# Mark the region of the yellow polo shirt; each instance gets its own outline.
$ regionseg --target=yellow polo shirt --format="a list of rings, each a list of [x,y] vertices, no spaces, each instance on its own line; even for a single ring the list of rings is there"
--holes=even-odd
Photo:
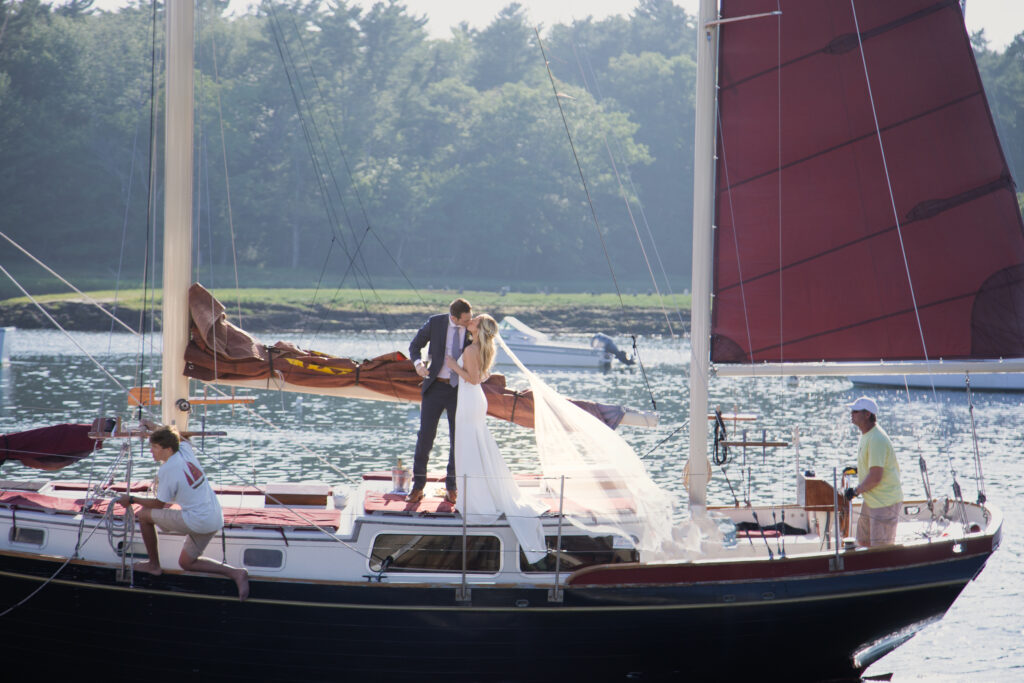
[[[883,475],[879,484],[869,491],[863,493],[864,502],[868,507],[877,508],[892,505],[904,501],[900,481],[900,469],[890,439],[884,430],[877,424],[870,430],[860,436],[858,452],[858,476],[860,481],[864,481],[872,467],[883,467]]]

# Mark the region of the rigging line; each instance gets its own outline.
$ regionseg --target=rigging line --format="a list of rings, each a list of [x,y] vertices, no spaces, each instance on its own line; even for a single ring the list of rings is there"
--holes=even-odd
[[[345,154],[338,135],[336,127],[331,119],[331,129],[337,146],[345,164],[346,168],[353,190],[358,202],[368,229],[372,229],[364,204],[358,190],[351,167]],[[381,247],[398,269],[401,274],[412,290],[425,306],[426,303],[419,291],[409,278],[407,273],[402,268],[394,256],[378,235],[374,232],[376,238]],[[313,61],[309,56],[305,47],[305,43],[302,37],[302,33],[295,24],[293,19],[293,27],[306,56],[310,71],[313,78],[322,102],[326,105],[327,101],[320,86],[318,77],[312,67]],[[377,299],[379,303],[383,304],[384,302],[374,287],[362,252],[357,251],[356,253],[362,262],[364,275],[363,275]],[[350,226],[352,225],[352,221],[348,216],[348,212],[343,200],[341,199],[342,193],[333,172],[333,168],[328,162],[328,168],[335,186],[335,190],[341,202]],[[273,21],[277,28],[275,34],[275,40],[283,40],[283,30],[272,5],[268,4],[269,10]],[[287,66],[291,53],[287,48],[287,42],[285,41],[283,46],[287,49],[283,51],[279,42],[279,53],[285,66],[286,72],[290,81],[290,77]],[[316,128],[321,149],[325,157],[329,158],[323,145],[322,136],[319,135],[319,127]],[[383,175],[384,167],[379,170],[375,184],[379,183]],[[305,98],[305,92],[303,89],[303,97],[307,102],[307,107],[312,113],[312,108],[308,103],[308,98]],[[295,61],[291,58],[292,69],[296,71],[296,79],[298,79],[298,74],[295,68]],[[310,144],[311,156],[316,156],[312,152],[312,147]],[[354,254],[350,259],[351,260],[355,258]],[[314,164],[317,163],[314,157]],[[286,58],[285,51],[288,53]],[[322,283],[322,274],[321,281],[318,285]],[[301,108],[299,112],[301,114]]]
[[[54,326],[58,329],[87,357],[110,379],[127,395],[129,394],[128,389],[98,361],[63,327],[46,310],[32,295],[28,293],[16,279],[0,263],[0,271],[10,279],[18,288],[40,311]]]
[[[973,398],[972,392],[970,386],[970,376],[968,372],[965,376],[965,382],[971,428],[975,465],[975,473],[978,491],[977,498],[979,504],[984,504],[987,499],[985,491],[984,477],[975,421]]]
[[[642,255],[653,285],[661,308],[670,332],[671,337],[675,335],[669,316],[663,302],[661,292],[653,272],[648,255],[631,208],[629,199],[608,141],[607,135],[602,134],[602,139],[623,200],[628,215],[635,232]],[[574,42],[571,46],[586,89],[587,80]]]
[[[327,310],[333,310],[334,303],[339,299],[341,290],[348,275],[354,265],[354,261],[350,260],[336,288]],[[361,249],[366,237],[370,232],[370,227],[367,226],[356,245],[357,254]],[[324,325],[326,321],[325,317],[321,316],[319,325],[316,331],[312,336],[312,339],[316,339],[323,330]],[[370,313],[369,306],[363,294],[362,288],[357,288],[362,302],[364,311]],[[376,291],[371,284],[370,286],[372,291]]]
[[[295,68],[295,62],[291,55],[280,24],[271,4],[272,19],[271,27],[292,93],[294,102],[297,109],[308,151],[315,170],[323,204],[331,225],[331,233],[342,237],[341,245],[350,261],[354,262],[357,257],[361,258],[359,252],[350,253],[344,239],[344,235],[335,225],[340,222],[334,212],[327,186],[320,171],[321,167],[311,133],[303,115],[301,102],[305,100],[312,119],[312,110]],[[325,258],[317,284],[313,302],[322,287],[330,256],[329,251]],[[370,285],[379,300],[383,303],[373,286],[364,260],[363,264],[363,276]],[[321,142],[321,149],[323,149],[322,138],[319,134],[319,130],[314,119],[311,124],[317,132],[317,137]],[[339,195],[339,200],[346,215],[348,217],[344,202]],[[295,71],[295,79],[292,78],[292,71]],[[297,92],[295,81],[299,81]],[[333,179],[333,171],[328,168]],[[335,179],[335,186],[337,191],[337,184]]]
[[[624,201],[625,206],[638,241],[646,265],[658,298],[659,304],[665,317],[671,336],[676,336],[663,301],[661,292],[654,274],[623,183],[613,154],[608,142],[608,135],[602,135],[607,153]],[[617,138],[613,134],[612,138],[620,157],[623,161],[623,174],[629,179],[632,190],[643,219],[653,249],[657,258],[667,285],[668,281],[650,226],[643,212],[643,206],[636,188],[632,181],[624,152]],[[585,87],[589,92],[588,80],[575,43],[571,42],[571,47]],[[604,99],[598,86],[596,76],[588,60],[588,65],[591,69],[591,78],[594,82],[596,92],[599,98]],[[682,328],[682,321],[680,316],[680,322]]]
[[[655,256],[660,268],[665,285],[671,299],[675,301],[675,295],[665,268],[643,205],[638,198],[637,205],[649,239],[654,249]],[[596,73],[590,60],[588,52],[584,51],[584,57],[599,98],[604,99]],[[633,181],[629,166],[624,164],[624,173],[634,197],[640,198],[640,193]],[[682,331],[687,328],[681,312],[681,307],[677,305],[674,308]],[[617,138],[613,136],[613,140],[621,158],[625,159],[625,155]]]
[[[324,280],[335,243],[341,238],[341,247],[348,256],[348,250],[344,242],[344,236],[337,228],[337,217],[330,199],[313,145],[294,80],[298,80],[298,73],[293,80],[294,62],[289,60],[290,53],[286,57],[287,47],[281,29],[280,22],[276,21],[276,15],[272,4],[265,3],[269,8],[271,18],[270,27],[289,86],[311,162],[319,191],[319,195],[328,221],[331,238],[327,251],[324,257],[311,304],[315,302]]]
[[[593,220],[610,272],[622,310],[625,312],[625,308],[618,282],[614,272],[609,253],[597,218],[596,212],[574,144],[552,71],[537,27],[534,27],[535,32],[552,88],[554,96],[569,142],[583,188],[587,198]]]
[[[331,222],[348,226],[354,237],[353,222],[350,215],[327,151],[314,112],[311,100],[307,95],[298,71],[297,61],[293,57],[281,23],[271,3],[272,20],[277,29],[276,35],[280,36],[280,45],[283,46],[282,59],[288,61],[295,76],[294,82],[297,84],[301,100],[305,103],[309,118],[311,132],[307,132],[307,144],[311,158],[318,169],[326,169],[326,174],[330,176],[331,182],[345,218],[344,223],[336,218]],[[350,260],[359,259],[362,267],[362,273],[372,290],[372,280],[363,254],[357,250],[350,255],[343,233],[339,230],[346,253]],[[312,63],[299,30],[293,21],[293,25],[308,63]],[[316,87],[326,108],[327,103],[315,74],[310,67]],[[329,203],[330,197],[326,181],[320,179],[321,189]],[[316,154],[318,147],[325,161],[322,164]],[[295,103],[301,120],[302,110],[298,102]],[[303,125],[305,131],[307,126]]]
[[[647,251],[644,247],[643,240],[640,236],[640,230],[634,217],[622,178],[618,173],[618,168],[615,164],[615,159],[611,152],[611,148],[608,144],[608,135],[601,134],[601,138],[604,143],[604,149],[608,154],[608,160],[611,164],[611,168],[615,175],[615,179],[618,183],[618,189],[622,195],[623,201],[626,205],[626,212],[629,216],[637,237],[637,242],[640,246],[640,252],[647,267],[647,272],[650,276],[650,281],[657,295],[658,304],[662,309],[662,313],[665,317],[665,322],[669,327],[669,332],[674,338],[676,334],[672,327],[672,323],[662,297],[662,293],[657,286],[657,281],[654,277],[654,272],[650,266],[650,261],[647,257]],[[658,403],[654,400],[654,391],[650,386],[650,382],[647,377],[647,371],[640,356],[640,348],[637,344],[636,335],[632,335],[633,341],[633,354],[640,366],[640,373],[643,377],[644,384],[647,388],[647,393],[650,397],[651,406],[656,412]],[[583,70],[583,66],[573,43],[572,52],[577,60],[577,66],[583,79],[585,89],[587,82],[587,77]],[[622,304],[622,294],[617,300]],[[569,141],[570,146],[572,142],[571,135]],[[537,38],[539,42],[541,38],[539,34]],[[571,152],[575,157],[575,149]],[[627,310],[624,305],[623,312]],[[593,211],[593,203],[590,210]],[[579,166],[579,159],[576,164]],[[611,276],[614,278],[614,271]],[[549,69],[548,74],[552,74]],[[588,201],[590,196],[588,192]],[[561,106],[559,103],[559,111]]]
[[[321,126],[317,124],[311,100],[306,94],[298,68],[298,63],[289,48],[286,39],[285,46],[292,61],[292,68],[295,73],[309,116],[310,123],[316,138],[317,145],[324,157],[324,166],[331,177],[331,183],[334,187],[334,191],[345,217],[345,223],[354,236],[355,232],[354,226],[355,222],[350,215],[337,177],[321,131]],[[309,54],[301,32],[295,22],[295,17],[290,14],[293,30],[299,42],[299,46],[305,59],[305,65],[307,69],[326,112],[330,110],[328,100],[312,66],[313,61]],[[355,187],[353,176],[349,168],[349,182],[365,222],[369,226],[370,220]],[[335,138],[335,142],[347,169],[348,163],[332,118],[328,116],[328,121]],[[352,258],[358,257],[366,274],[368,282],[370,282],[369,270],[364,257],[356,250]],[[285,32],[280,26],[280,21],[274,12],[274,20],[279,23],[279,30],[284,41]]]
[[[358,483],[353,480],[351,475],[338,468],[332,463],[308,447],[304,443],[298,442],[298,447],[314,457],[322,464],[330,469],[343,478],[352,483]],[[249,405],[244,404],[239,407],[249,413],[250,418],[253,418],[281,434],[285,432],[284,428],[277,425],[257,412]],[[203,385],[223,397],[231,397],[231,395],[220,387],[216,385],[216,380],[208,382],[203,382]],[[408,403],[408,401],[404,401],[401,403]],[[281,391],[279,393],[283,394],[285,392]]]
[[[214,73],[216,98],[220,133],[221,149],[224,171],[226,205],[235,283],[236,295],[236,304],[239,327],[243,327],[240,297],[240,285],[237,252],[236,235],[233,220],[230,180],[227,155],[222,102],[217,54],[216,31],[211,31],[212,62]],[[212,264],[212,246],[210,256]]]
[[[623,315],[626,316],[626,310],[604,238],[601,232],[595,209],[570,132],[566,116],[561,104],[551,68],[539,34],[539,30],[535,27],[536,37],[543,56],[556,101],[585,193],[589,204],[593,221],[601,243],[620,304]],[[656,402],[644,367],[639,355],[635,335],[633,341],[634,354],[640,366],[643,378],[649,394],[653,408],[657,409]],[[625,204],[640,243],[643,255],[656,290],[658,289],[638,230],[627,200]],[[608,152],[621,191],[622,183],[607,143],[608,139],[604,138],[605,147]],[[666,319],[671,332],[671,325],[665,312]],[[658,290],[659,302],[661,297]]]
[[[339,134],[333,117],[328,116],[328,124],[336,147],[343,161],[351,190],[356,199],[366,227],[366,233],[373,230],[365,205]],[[308,52],[302,33],[295,24],[294,17],[292,17],[293,28],[296,34],[312,79],[325,111],[328,111],[327,100],[320,83],[320,79],[313,67],[313,61]],[[424,306],[426,302],[422,296],[381,238],[373,231],[378,243]],[[368,284],[381,303],[380,297],[369,276],[369,269],[366,265],[362,245],[365,240],[365,232],[356,249],[365,270]],[[335,189],[340,199],[342,192],[333,172],[333,167],[328,163]],[[379,168],[374,184],[375,188],[382,179],[385,166]],[[351,266],[341,278],[338,289],[343,285]],[[349,217],[346,208],[346,216],[351,230],[354,223]],[[329,158],[321,140],[321,145],[325,158]],[[393,317],[385,313],[386,318]]]
[[[900,223],[900,217],[897,209],[883,141],[881,135],[877,112],[873,94],[855,6],[855,0],[850,0],[851,7],[861,60],[864,72],[868,96],[871,107],[880,154],[895,223],[895,227],[900,246],[908,287],[912,302],[925,361],[929,360],[927,348],[910,270]]]
[[[25,604],[56,579],[59,575],[75,557],[73,555],[66,558],[64,562],[54,571],[52,575],[41,583],[36,589],[32,591],[26,596],[0,613],[0,618],[3,618],[18,608]]]
[[[87,536],[83,539],[84,527],[87,516],[84,512],[91,506],[94,499],[91,495],[87,495],[82,504],[82,514],[79,520],[76,543],[74,552],[66,558],[62,564],[34,590],[21,600],[0,612],[0,619],[25,604],[58,577],[71,561],[78,557],[80,549],[99,531],[100,523],[95,524]],[[120,460],[119,456],[113,465],[116,465]],[[90,467],[90,483],[92,469]],[[112,473],[112,466],[108,473]]]
[[[906,275],[908,288],[910,294],[925,361],[929,363],[929,356],[912,279],[893,189],[883,142],[868,68],[854,0],[850,0],[850,4],[864,75],[883,167],[897,234]],[[959,485],[956,478],[956,471],[950,450],[946,447],[946,455],[953,483],[953,488],[963,508]],[[934,376],[929,369],[929,378],[932,390],[933,400],[937,401],[937,392],[935,387]]]
[[[333,118],[328,116],[328,124],[336,146],[344,163],[351,190],[356,199],[367,230],[372,230],[372,225],[350,164]],[[325,111],[329,110],[327,98],[320,84],[320,79],[313,67],[313,61],[308,52],[302,33],[292,17],[292,24],[315,87]],[[326,162],[326,166],[330,174],[335,191],[341,204],[350,230],[354,233],[354,222],[349,215],[347,207],[343,199],[343,195],[321,135],[313,119],[320,148]],[[367,283],[380,303],[384,304],[372,281],[369,268],[365,261],[365,253],[361,248],[365,240],[365,233],[359,240],[354,255],[350,257],[350,264],[342,278],[337,289],[340,290],[344,283],[356,257],[360,260]],[[386,245],[374,231],[375,236],[384,253],[389,257],[422,304],[427,305],[422,296]],[[382,178],[385,166],[381,166],[374,184],[378,184]],[[283,33],[275,12],[274,21],[278,22],[278,28],[283,38]],[[293,57],[292,64],[298,79],[298,74]],[[338,291],[332,300],[329,308],[333,307]],[[306,101],[312,119],[312,106]],[[393,317],[384,312],[385,318]],[[370,312],[367,306],[366,311]]]
[[[370,223],[364,203],[356,185],[353,174],[339,136],[333,117],[328,116],[327,120],[336,146],[345,164],[351,190],[357,201],[365,223],[368,228]],[[327,111],[328,100],[324,93],[318,76],[313,66],[313,61],[308,51],[302,33],[296,23],[293,15],[289,15],[291,19],[294,32],[297,37],[311,77],[321,102]],[[328,161],[327,166],[340,201],[342,194],[340,186],[334,174],[333,167],[329,162],[329,157],[322,139],[320,139],[320,145],[325,157]],[[354,224],[348,214],[347,208],[343,205],[350,230]]]
[[[112,313],[115,318],[117,314],[121,283],[125,259],[125,248],[127,243],[129,219],[134,180],[136,154],[138,149],[139,135],[139,122],[136,118],[133,136],[133,142],[130,154],[130,161],[128,177],[128,186],[125,193],[125,207],[122,224],[122,237],[119,254]],[[112,321],[108,334],[108,354],[112,349],[112,334],[115,328]],[[139,103],[140,109],[144,100]]]
[[[653,272],[649,258],[632,211],[629,200],[606,136],[603,136],[604,146],[614,173],[629,217],[639,244],[643,258],[653,285],[663,314],[671,336],[675,336],[669,316],[663,301],[661,292]]]
[[[106,315],[111,318],[112,326],[115,322],[134,335],[139,335],[136,331],[118,318],[113,313],[109,311],[99,302],[87,294],[80,290],[36,257],[15,241],[0,229],[0,236],[7,240],[13,246],[24,254],[52,275]]]
[[[301,82],[297,87],[298,73],[293,76],[294,66],[294,61],[290,59],[290,54],[279,23],[272,20],[269,25],[282,63],[299,120],[300,125],[310,158],[322,202],[327,215],[331,234],[341,237],[343,248],[348,255],[348,250],[344,242],[344,235],[337,227],[339,220],[330,199],[324,179],[319,160],[316,154],[306,117],[303,113],[302,101],[305,95],[300,96]]]
[[[735,213],[733,202],[732,188],[730,184],[725,139],[720,107],[716,100],[716,116],[722,153],[720,166],[724,175],[733,240],[743,313],[747,339],[747,346],[751,364],[754,364],[754,352],[752,338],[750,330],[749,313],[746,297],[739,246],[739,237],[735,222]]]
[[[371,559],[371,556],[365,553],[353,545],[339,538],[337,534],[332,532],[321,526],[303,514],[302,511],[287,504],[282,502],[271,494],[265,492],[265,496],[270,499],[276,504],[281,506],[313,528],[333,541],[338,543],[364,558]],[[246,482],[245,477],[240,476],[230,464],[222,461],[208,451],[203,450],[202,454],[205,459],[207,457],[215,463],[222,467],[222,471],[226,470],[241,481]],[[341,514],[340,509],[337,513]]]
[[[155,272],[151,265],[155,262],[155,242],[153,238],[156,224],[155,214],[156,210],[155,191],[157,176],[156,164],[157,156],[156,123],[158,114],[156,101],[157,81],[158,29],[158,2],[152,1],[151,37],[149,143],[149,157],[147,161],[147,199],[142,280],[143,284],[142,301],[139,316],[139,350],[134,374],[136,386],[144,386],[146,365],[145,340],[145,313],[147,309],[147,300],[150,295],[149,278],[154,276]],[[145,409],[140,400],[136,418],[141,419]],[[154,316],[151,316],[151,325],[155,324]],[[156,335],[150,334],[150,340],[154,339]]]
[[[650,455],[668,441],[675,436],[678,432],[687,427],[690,423],[689,419],[686,419],[682,424],[666,437],[656,444],[641,457],[645,458]]]
[[[285,71],[307,147],[322,195],[322,199],[329,207],[328,211],[331,222],[331,230],[338,232],[342,239],[342,245],[346,244],[343,232],[337,228],[341,223],[330,200],[324,175],[334,175],[328,165],[326,173],[316,152],[316,146],[313,140],[315,131],[317,139],[321,139],[310,100],[305,92],[295,59],[291,56],[291,50],[284,34],[284,30],[271,1],[263,3],[269,7],[271,28],[282,64]],[[342,210],[348,219],[346,206],[342,200]]]
[[[782,35],[782,22],[781,3],[777,1],[777,83],[777,117],[778,121],[777,134],[777,194],[778,198],[777,209],[778,252],[779,276],[778,286],[779,344],[779,363],[784,362],[784,316],[783,257],[783,213],[782,150],[782,117],[783,113],[782,104],[782,53],[781,49]],[[780,380],[784,374],[780,372]]]

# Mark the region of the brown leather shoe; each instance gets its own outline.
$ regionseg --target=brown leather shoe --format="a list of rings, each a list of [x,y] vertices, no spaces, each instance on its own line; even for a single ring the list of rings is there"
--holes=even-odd
[[[420,502],[424,497],[424,489],[422,488],[411,490],[406,499],[407,503],[414,504]]]
[[[453,489],[447,489],[444,498],[445,502],[455,505],[457,501],[458,491]]]

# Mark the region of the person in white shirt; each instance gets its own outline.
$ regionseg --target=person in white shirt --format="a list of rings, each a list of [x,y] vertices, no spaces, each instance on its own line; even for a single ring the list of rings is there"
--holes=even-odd
[[[450,304],[449,313],[432,316],[416,334],[409,347],[409,354],[419,375],[424,378],[421,389],[420,426],[415,450],[413,472],[413,487],[407,499],[409,503],[417,503],[423,499],[426,482],[427,464],[435,439],[439,420],[442,412],[446,412],[449,426],[450,452],[446,476],[446,501],[454,505],[457,497],[454,451],[458,375],[453,375],[445,363],[446,356],[458,357],[469,341],[466,331],[466,326],[472,318],[472,310],[468,301],[458,298]],[[429,366],[422,361],[422,352],[429,342]]]
[[[154,460],[161,464],[157,476],[156,497],[139,497],[128,494],[121,495],[117,501],[123,506],[138,505],[142,508],[137,515],[148,557],[148,561],[136,563],[133,569],[156,575],[162,574],[156,526],[165,532],[174,532],[188,535],[178,560],[184,571],[217,574],[231,579],[236,583],[240,600],[245,600],[249,593],[248,572],[243,568],[237,568],[200,555],[223,525],[223,515],[219,502],[188,441],[182,439],[174,426],[157,428],[150,436],[150,448]],[[168,506],[175,502],[181,509],[173,509]]]

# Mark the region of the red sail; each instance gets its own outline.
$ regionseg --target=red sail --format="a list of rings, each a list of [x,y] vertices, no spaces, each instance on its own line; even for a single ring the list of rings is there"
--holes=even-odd
[[[718,160],[711,360],[724,363],[1000,358],[1024,356],[1024,225],[956,0],[858,0],[855,4],[864,56],[863,62],[850,0],[722,0],[724,19],[780,10],[781,16],[726,23],[721,27]],[[880,148],[871,99],[883,140]]]

